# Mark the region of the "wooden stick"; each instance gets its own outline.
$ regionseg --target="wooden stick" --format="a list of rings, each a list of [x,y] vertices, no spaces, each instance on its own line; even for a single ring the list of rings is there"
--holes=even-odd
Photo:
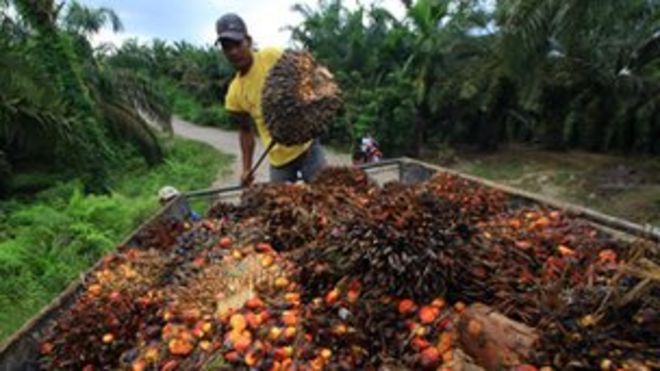
[[[249,172],[247,177],[248,179],[252,177],[256,171],[268,154],[276,144],[274,140],[271,140],[270,144],[269,145],[259,158],[256,163]]]

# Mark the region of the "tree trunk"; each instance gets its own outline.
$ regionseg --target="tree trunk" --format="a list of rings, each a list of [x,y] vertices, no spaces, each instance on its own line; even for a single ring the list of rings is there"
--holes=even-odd
[[[429,111],[424,104],[417,107],[417,113],[415,119],[415,139],[413,143],[413,147],[410,152],[413,157],[419,157],[423,146],[425,142],[425,135],[430,115]]]
[[[12,174],[12,168],[10,163],[4,151],[0,148],[0,198],[4,197],[4,196],[9,194]]]
[[[510,369],[515,366],[522,364],[531,356],[534,347],[538,340],[538,335],[535,330],[521,323],[512,320],[481,303],[476,303],[467,308],[459,319],[458,330],[459,340],[464,351],[469,355],[474,358],[477,363],[488,370],[497,370]]]
[[[495,112],[487,113],[480,110],[478,114],[477,144],[480,151],[487,152],[495,152],[498,148],[498,144],[499,122],[500,118]]]
[[[542,115],[544,121],[543,125],[542,140],[545,148],[552,150],[565,150],[564,131],[565,111],[570,99],[568,90],[563,86],[555,84],[548,84],[543,90],[541,97],[543,102]]]

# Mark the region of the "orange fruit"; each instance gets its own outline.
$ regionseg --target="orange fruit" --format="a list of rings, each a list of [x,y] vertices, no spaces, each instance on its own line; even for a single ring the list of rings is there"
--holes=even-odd
[[[227,236],[223,236],[219,241],[219,243],[218,243],[221,248],[228,248],[232,245],[232,241],[231,237]]]
[[[115,339],[113,334],[112,333],[108,333],[104,335],[103,334],[102,341],[103,343],[108,344],[113,342],[114,340]]]
[[[49,342],[45,342],[41,344],[40,349],[41,354],[49,354],[53,351],[54,347],[55,346],[51,343]]]
[[[282,313],[282,321],[285,325],[290,326],[295,326],[298,322],[297,313],[294,311],[287,310]]]
[[[412,341],[411,344],[414,349],[418,351],[422,351],[430,346],[429,342],[423,338],[418,336],[415,336]]]
[[[444,299],[445,298],[435,298],[431,304],[431,305],[441,310],[445,307],[446,303]]]
[[[408,299],[404,299],[399,302],[398,306],[398,310],[400,314],[407,314],[413,312],[415,309],[415,304],[412,300]]]
[[[421,366],[425,369],[435,369],[439,366],[441,356],[439,351],[433,347],[428,347],[421,353],[420,358],[420,362]]]
[[[238,337],[237,341],[233,344],[235,350],[241,353],[243,353],[249,348],[252,343],[252,340],[251,333],[247,331],[245,331]]]
[[[284,335],[285,339],[290,340],[291,340],[295,337],[296,333],[296,328],[292,326],[289,326],[284,329]]]
[[[253,329],[257,329],[261,324],[262,320],[260,316],[253,313],[248,313],[244,316],[247,322],[249,327]]]
[[[102,290],[102,289],[101,285],[95,284],[88,286],[88,293],[92,296],[97,296],[101,294]]]
[[[146,370],[147,366],[147,362],[143,359],[136,359],[131,365],[131,370],[134,371],[142,371]]]
[[[274,260],[272,256],[268,255],[264,255],[260,260],[260,262],[261,266],[265,268],[269,267],[273,264]]]
[[[275,281],[274,283],[276,288],[283,289],[281,288],[286,288],[289,284],[289,280],[285,277],[278,277]]]
[[[227,361],[231,363],[236,363],[239,359],[240,357],[237,351],[231,351],[224,354],[224,359]]]
[[[293,354],[293,348],[290,346],[287,346],[283,347],[279,347],[275,349],[274,356],[276,360],[280,361],[284,361],[285,359],[289,359]]]
[[[271,341],[275,341],[279,338],[282,333],[282,329],[279,327],[271,327],[268,333],[268,337]]]
[[[331,358],[332,354],[332,352],[331,350],[327,348],[323,348],[320,353],[321,357],[327,360]]]
[[[437,307],[431,306],[424,306],[420,309],[419,313],[419,317],[422,324],[428,324],[432,323],[436,320],[440,313],[440,311]]]
[[[244,330],[247,326],[247,322],[245,317],[241,314],[235,314],[231,316],[230,321],[230,327],[235,331],[239,331]]]
[[[192,352],[193,348],[192,344],[184,340],[180,339],[172,339],[168,344],[168,348],[171,354],[184,356],[189,354]]]
[[[256,251],[261,253],[268,252],[272,252],[273,250],[272,245],[268,243],[264,242],[260,242],[262,243],[258,243],[255,247]]]
[[[339,336],[346,334],[348,330],[347,326],[344,324],[341,323],[336,325],[332,328],[332,332],[336,335],[340,335]]]
[[[290,303],[295,305],[300,304],[300,295],[299,293],[295,293],[289,292],[291,293],[286,293],[284,296],[285,300],[286,300]]]
[[[260,298],[255,296],[255,297],[250,298],[245,304],[245,305],[248,309],[255,310],[264,307],[264,303],[263,302]]]
[[[330,291],[326,294],[324,299],[326,303],[326,304],[331,305],[337,302],[341,294],[341,292],[338,288],[334,288],[334,289]]]
[[[146,361],[150,363],[157,363],[160,358],[160,350],[155,346],[149,346],[146,350],[144,356]]]
[[[257,353],[252,351],[249,351],[245,356],[244,360],[246,365],[250,367],[255,367],[260,360],[259,357]]]

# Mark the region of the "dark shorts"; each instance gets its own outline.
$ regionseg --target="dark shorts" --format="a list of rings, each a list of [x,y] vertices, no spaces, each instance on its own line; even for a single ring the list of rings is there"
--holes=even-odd
[[[270,181],[275,183],[288,182],[295,182],[301,178],[306,182],[310,182],[317,172],[326,166],[326,160],[321,146],[319,141],[315,140],[308,150],[300,156],[291,162],[283,166],[279,167],[270,166]]]

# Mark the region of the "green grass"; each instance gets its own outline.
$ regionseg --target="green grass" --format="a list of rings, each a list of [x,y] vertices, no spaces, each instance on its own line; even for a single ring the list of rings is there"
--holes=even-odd
[[[105,253],[111,250],[138,225],[159,208],[156,194],[163,185],[172,185],[182,191],[209,187],[221,171],[230,169],[232,157],[221,153],[207,145],[175,138],[166,143],[167,158],[165,163],[153,168],[147,168],[141,160],[136,159],[126,164],[123,173],[111,179],[112,194],[99,196],[82,194],[82,185],[74,180],[58,184],[27,199],[14,199],[0,202],[0,309],[0,339],[4,339],[58,295],[75,277],[94,263]]]

